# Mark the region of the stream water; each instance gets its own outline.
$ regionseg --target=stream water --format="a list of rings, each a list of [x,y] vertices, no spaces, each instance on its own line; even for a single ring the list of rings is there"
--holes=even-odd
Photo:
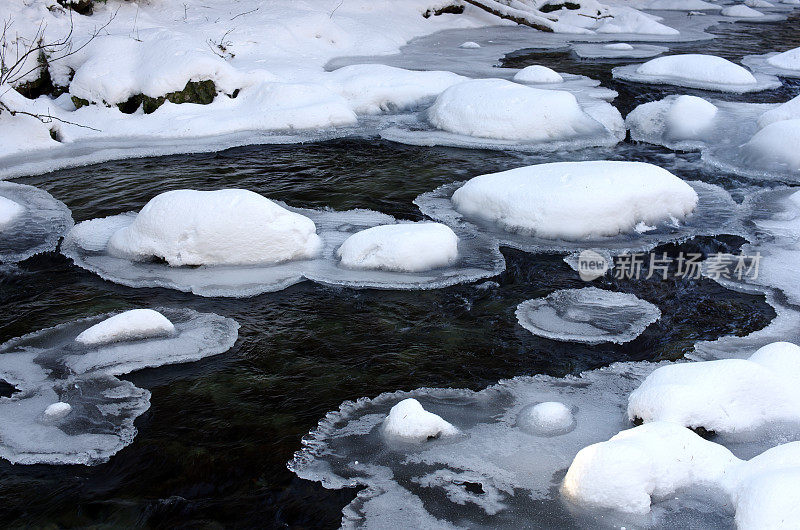
[[[621,345],[578,345],[537,338],[519,326],[513,312],[519,302],[561,289],[586,286],[559,255],[533,255],[503,248],[508,270],[490,282],[422,292],[377,291],[326,287],[306,282],[281,291],[244,299],[203,298],[165,289],[134,289],[112,284],[76,267],[57,253],[38,256],[19,265],[0,268],[0,342],[79,317],[135,307],[188,307],[232,317],[242,325],[237,345],[226,353],[199,362],[138,372],[126,378],[152,391],[151,409],[135,422],[139,432],[133,443],[99,466],[15,466],[0,460],[0,519],[4,526],[145,526],[158,527],[279,526],[336,527],[355,490],[334,491],[297,478],[285,468],[301,439],[324,415],[345,400],[423,386],[479,389],[504,378],[525,374],[566,375],[624,360],[679,359],[695,342],[732,334],[743,335],[766,326],[775,314],[763,297],[728,291],[711,280],[600,280],[598,286],[631,293],[660,307],[663,317],[634,341]],[[740,200],[755,183],[701,167],[698,154],[676,154],[665,149],[626,142],[614,148],[542,155],[459,149],[410,147],[370,138],[336,140],[315,144],[241,147],[217,153],[118,161],[15,180],[45,189],[70,207],[76,222],[141,208],[155,194],[172,189],[245,188],[299,207],[369,208],[407,219],[422,218],[412,199],[442,184],[482,174],[545,161],[587,159],[639,160],[657,164],[688,180],[702,180],[722,185]],[[774,24],[724,24],[714,29],[718,39],[672,47],[731,58],[800,46],[800,18]],[[508,68],[540,63],[558,70],[587,75],[620,92],[615,103],[624,115],[637,104],[673,93],[702,93],[612,81],[607,71],[620,61],[582,61],[565,52],[522,50],[496,60]],[[742,240],[728,236],[687,241],[680,250],[735,251]],[[800,92],[800,82],[787,81],[780,90],[735,97],[744,101],[784,101]]]

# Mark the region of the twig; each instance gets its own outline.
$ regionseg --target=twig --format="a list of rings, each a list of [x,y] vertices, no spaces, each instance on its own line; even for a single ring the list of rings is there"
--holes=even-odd
[[[261,8],[260,7],[256,7],[256,8],[246,12],[240,13],[236,15],[230,19],[232,21],[237,18],[241,16],[246,15],[257,11]]]

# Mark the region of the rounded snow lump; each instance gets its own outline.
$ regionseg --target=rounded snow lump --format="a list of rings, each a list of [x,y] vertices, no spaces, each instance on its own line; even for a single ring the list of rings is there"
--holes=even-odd
[[[514,75],[513,80],[518,82],[529,83],[562,83],[564,80],[562,76],[557,72],[547,67],[540,65],[531,65],[522,69]]]
[[[745,18],[758,18],[766,16],[762,13],[745,5],[741,4],[727,7],[721,10],[721,15],[730,17]]]
[[[231,265],[276,263],[313,257],[319,253],[322,244],[313,221],[302,215],[291,212],[257,193],[240,189],[225,189],[216,191],[176,190],[163,193],[150,200],[141,210],[131,225],[120,229],[111,236],[107,249],[112,256],[142,261],[156,257],[164,259],[170,266],[199,265]]]
[[[627,51],[635,49],[633,46],[627,43],[611,43],[603,46],[605,49],[616,50],[620,50]]]
[[[411,272],[425,271],[452,264],[458,256],[458,237],[448,226],[438,223],[401,223],[390,225],[382,225],[369,228],[356,233],[346,239],[337,252],[343,266],[358,269],[375,269],[392,271]]]
[[[449,88],[439,95],[428,112],[428,118],[432,125],[444,131],[470,136],[504,140],[549,141],[563,140],[602,131],[602,125],[584,113],[574,95],[566,91],[539,89],[500,79],[478,79],[460,83]]]
[[[458,429],[437,415],[426,411],[416,399],[408,398],[393,406],[383,423],[383,430],[385,435],[409,441],[420,442],[435,438],[457,434]]]
[[[469,49],[476,49],[482,47],[478,43],[471,41],[467,41],[458,46],[460,47],[458,48]]]
[[[573,429],[575,425],[575,419],[572,412],[567,406],[560,402],[554,401],[540,403],[526,407],[521,411],[517,419],[517,424],[525,430],[537,435],[546,436],[554,436],[567,433]]]
[[[22,214],[25,210],[23,206],[7,198],[0,196],[0,228],[8,224]]]
[[[523,167],[497,173],[482,175],[469,180],[452,195],[452,203],[461,214],[495,223],[508,232],[523,233],[551,239],[577,240],[629,233],[640,223],[653,226],[666,221],[682,220],[692,214],[698,204],[698,195],[688,184],[664,169],[647,163],[619,161],[587,161],[550,163]]]
[[[738,85],[757,84],[756,78],[746,69],[721,57],[699,54],[683,54],[660,57],[653,59],[644,63],[637,68],[636,73],[654,77],[677,78],[705,83],[722,85],[727,84]]]
[[[49,420],[57,420],[65,417],[71,412],[72,408],[70,404],[63,402],[58,402],[50,405],[46,408],[44,412],[44,416]]]
[[[672,104],[667,114],[668,135],[675,139],[687,139],[694,138],[709,128],[713,122],[718,110],[715,105],[699,97],[688,95],[680,95]]]
[[[759,166],[778,166],[793,171],[800,171],[800,119],[792,119],[774,122],[767,125],[759,131],[746,143],[742,147],[743,153],[748,161]]]
[[[789,70],[800,70],[800,47],[798,47],[778,54],[768,58],[766,62],[773,66]]]
[[[92,326],[81,333],[75,338],[76,342],[87,345],[95,345],[123,341],[148,338],[169,335],[175,331],[174,325],[164,316],[155,310],[147,309],[134,309],[115,315]]]

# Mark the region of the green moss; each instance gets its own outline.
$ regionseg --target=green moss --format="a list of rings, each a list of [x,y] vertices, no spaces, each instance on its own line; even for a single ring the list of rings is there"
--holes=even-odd
[[[155,111],[166,101],[176,104],[186,103],[207,104],[211,103],[217,95],[216,87],[213,81],[209,80],[203,81],[188,81],[183,90],[169,93],[158,97],[152,97],[142,94],[138,94],[133,96],[126,101],[117,105],[121,112],[126,113],[133,113],[141,107],[146,115]]]

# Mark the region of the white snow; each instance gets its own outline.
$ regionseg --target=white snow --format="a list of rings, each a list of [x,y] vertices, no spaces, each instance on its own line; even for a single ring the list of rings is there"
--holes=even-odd
[[[357,114],[376,114],[388,111],[396,112],[417,106],[434,98],[449,87],[467,80],[467,78],[446,71],[413,71],[377,64],[349,65],[327,74],[325,84],[330,90],[337,93],[347,100]]]
[[[687,95],[683,95],[675,99],[667,114],[668,136],[678,139],[686,139],[695,138],[710,128],[718,111],[717,107],[711,103],[699,97]]]
[[[63,402],[58,402],[50,405],[45,409],[44,414],[45,417],[50,420],[59,420],[67,416],[71,412],[72,408],[70,404]]]
[[[718,111],[717,106],[697,96],[682,95],[677,97],[671,96],[659,101],[650,102],[637,106],[626,118],[626,126],[631,130],[631,139],[664,144],[674,147],[694,146],[686,143],[693,140],[703,140],[712,131]]]
[[[358,269],[374,269],[394,271],[415,272],[425,271],[453,264],[458,256],[458,237],[448,226],[438,223],[401,223],[397,224],[376,226],[356,233],[346,239],[337,252],[343,266]]]
[[[0,230],[20,216],[26,209],[18,203],[4,197],[0,196]]]
[[[75,340],[83,345],[95,345],[123,341],[144,339],[172,334],[175,330],[174,325],[165,317],[157,311],[150,309],[134,309],[113,316],[87,329],[78,335]]]
[[[795,172],[800,171],[800,118],[777,121],[769,124],[759,131],[746,143],[742,146],[741,151],[747,161],[756,166],[778,166],[786,171]]]
[[[592,287],[555,291],[546,297],[524,301],[517,306],[516,315],[520,325],[535,335],[561,341],[595,344],[604,342],[623,343],[631,341],[641,334],[648,326],[660,318],[661,312],[656,306],[639,298],[632,294],[608,291]]]
[[[443,92],[428,111],[428,118],[434,126],[445,131],[470,136],[497,139],[537,141],[563,140],[596,132],[602,126],[584,112],[573,94],[563,91],[538,89],[499,79],[483,79],[467,81],[451,87]]]
[[[549,401],[535,404],[522,410],[517,418],[517,425],[539,436],[555,436],[569,432],[575,425],[575,419],[573,414],[569,407],[560,402],[554,401]]]
[[[607,441],[588,446],[576,455],[563,481],[563,491],[574,502],[589,506],[614,509],[621,512],[645,514],[650,511],[652,497],[662,498],[684,488],[697,485],[713,485],[720,482],[726,470],[739,461],[728,449],[720,445],[707,441],[680,425],[668,422],[655,422],[621,432]]]
[[[757,123],[760,128],[763,128],[773,123],[784,120],[796,119],[800,119],[800,96],[797,96],[792,99],[776,107],[765,112],[759,116]]]
[[[534,84],[555,83],[561,83],[565,80],[559,73],[547,67],[540,65],[531,65],[522,69],[514,75],[513,80],[517,82]]]
[[[475,42],[471,41],[467,41],[458,46],[460,47],[458,48],[467,49],[474,49],[481,48],[481,45]]]
[[[215,191],[178,190],[160,194],[149,201],[138,214],[131,225],[118,230],[109,238],[108,249],[112,255],[141,261],[157,257],[164,259],[171,266],[274,263],[315,257],[320,251],[321,243],[313,221],[301,215],[291,212],[260,195],[247,190],[226,189]]]
[[[722,9],[721,15],[730,17],[743,18],[760,18],[765,16],[764,14],[743,4],[739,4],[737,5],[729,6]]]
[[[383,431],[386,436],[413,442],[423,442],[429,439],[458,434],[458,429],[437,415],[426,411],[416,399],[409,398],[401,401],[392,407],[383,424]]]
[[[628,414],[631,419],[639,418],[646,422],[667,421],[694,428],[700,427],[720,433],[749,431],[780,422],[800,422],[800,347],[790,343],[779,342],[767,345],[758,350],[748,359],[728,359],[663,366],[652,373],[629,397]]]
[[[774,8],[775,6],[774,4],[766,0],[745,0],[744,4],[749,7],[756,8]]]
[[[611,43],[603,46],[605,49],[621,51],[633,50],[634,48],[633,46],[627,43]]]
[[[776,67],[789,70],[800,70],[800,47],[798,47],[772,56],[767,59],[767,63]]]
[[[683,54],[658,57],[639,65],[631,65],[614,68],[612,72],[614,77],[626,80],[646,83],[669,84],[679,86],[736,93],[753,92],[781,86],[780,82],[776,77],[762,74],[755,75],[743,67],[718,56],[698,54]]]
[[[585,59],[598,59],[647,58],[656,56],[668,51],[668,47],[649,44],[643,44],[637,43],[633,45],[626,43],[613,43],[609,44],[587,43],[576,43],[571,46],[572,51],[579,57]]]
[[[456,190],[451,199],[456,209],[466,216],[490,221],[510,232],[522,232],[553,239],[579,240],[628,233],[641,221],[653,226],[674,219],[682,220],[691,215],[698,203],[698,195],[689,185],[662,168],[647,163],[614,161],[589,161],[585,162],[562,162],[536,165],[475,177]]]

